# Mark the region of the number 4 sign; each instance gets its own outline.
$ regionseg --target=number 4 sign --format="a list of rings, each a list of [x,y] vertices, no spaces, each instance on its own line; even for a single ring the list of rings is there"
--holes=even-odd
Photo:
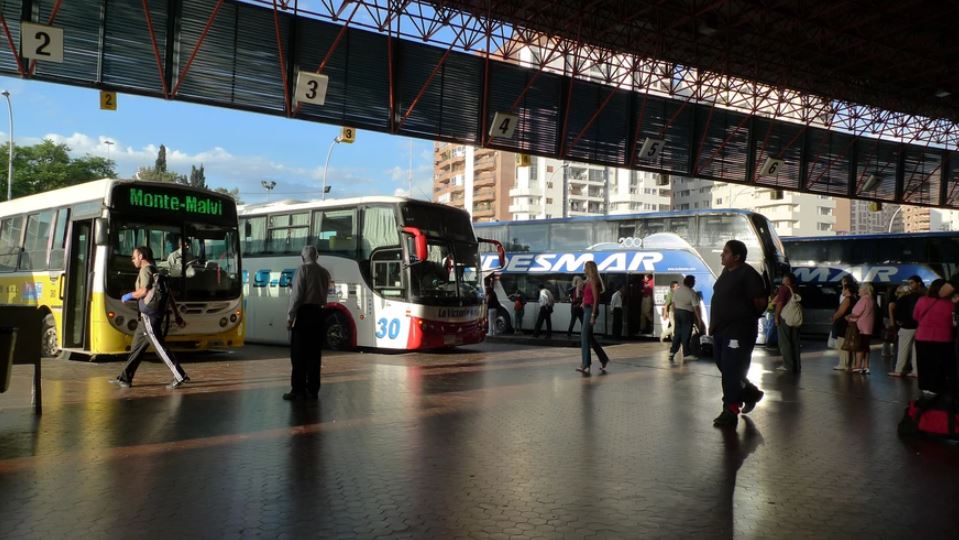
[[[295,98],[296,102],[313,104],[318,105],[324,105],[329,78],[328,76],[305,71],[299,71],[297,75]]]
[[[492,124],[488,135],[493,136],[507,138],[512,138],[518,121],[518,117],[519,116],[507,113],[497,112],[494,115]]]
[[[63,63],[63,54],[64,34],[63,29],[24,21],[21,25],[21,53],[24,58],[35,60],[40,60],[58,63]]]

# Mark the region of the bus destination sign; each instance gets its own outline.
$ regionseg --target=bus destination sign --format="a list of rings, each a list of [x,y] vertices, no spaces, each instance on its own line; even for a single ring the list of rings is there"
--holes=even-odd
[[[156,193],[134,187],[130,189],[129,203],[132,208],[145,208],[211,216],[223,216],[223,201],[198,195],[181,193],[180,194]]]

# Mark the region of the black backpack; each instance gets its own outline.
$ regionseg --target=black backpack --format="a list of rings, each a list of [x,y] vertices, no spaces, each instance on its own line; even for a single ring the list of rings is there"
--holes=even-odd
[[[144,298],[141,310],[149,315],[161,315],[165,313],[170,296],[170,290],[166,275],[159,272],[155,266],[151,266],[152,276],[152,282],[150,290]]]

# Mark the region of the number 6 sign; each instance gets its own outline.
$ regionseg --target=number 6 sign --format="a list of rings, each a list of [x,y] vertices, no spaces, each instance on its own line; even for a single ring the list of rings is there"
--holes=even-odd
[[[21,25],[21,53],[24,58],[35,60],[40,60],[59,63],[63,63],[63,52],[64,34],[63,29],[24,21]]]

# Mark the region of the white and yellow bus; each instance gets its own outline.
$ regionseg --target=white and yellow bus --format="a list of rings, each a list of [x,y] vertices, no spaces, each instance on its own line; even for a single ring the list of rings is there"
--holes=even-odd
[[[136,303],[122,303],[119,297],[132,289],[137,274],[130,259],[131,251],[142,244],[152,248],[159,270],[168,273],[170,285],[187,325],[183,328],[169,327],[167,340],[174,349],[185,350],[241,347],[244,339],[242,289],[236,207],[232,197],[185,185],[104,179],[0,203],[0,305],[36,305],[43,320],[42,352],[45,356],[70,355],[89,359],[127,353],[137,321]],[[181,264],[172,269],[166,260],[184,239],[188,245]]]

